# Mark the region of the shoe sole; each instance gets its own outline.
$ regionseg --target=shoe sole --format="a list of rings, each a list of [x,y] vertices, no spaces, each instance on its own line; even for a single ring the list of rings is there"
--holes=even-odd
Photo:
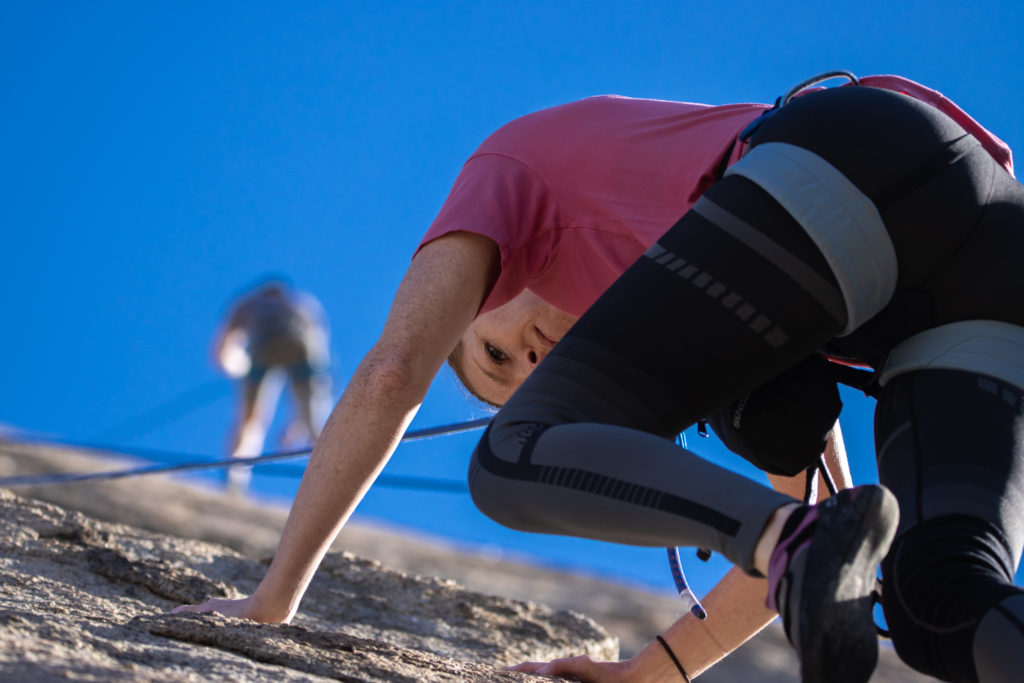
[[[810,546],[801,598],[801,632],[800,636],[801,672],[803,683],[867,683],[877,663],[878,645],[873,613],[873,597],[878,567],[893,539],[898,521],[898,505],[894,496],[883,486],[862,489],[849,503],[823,510],[818,522],[819,526]]]

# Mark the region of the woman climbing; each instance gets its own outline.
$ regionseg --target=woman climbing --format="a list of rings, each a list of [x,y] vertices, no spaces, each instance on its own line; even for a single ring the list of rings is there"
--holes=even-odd
[[[867,681],[877,654],[869,603],[875,570],[895,532],[898,538],[885,566],[885,610],[897,650],[913,666],[948,680],[1007,681],[1020,670],[1022,598],[1011,580],[1024,537],[1020,516],[1022,454],[1013,426],[1021,415],[1024,278],[1016,267],[1024,250],[1024,189],[1012,178],[1007,148],[940,94],[899,77],[872,77],[856,85],[803,94],[774,109],[761,105],[711,106],[607,97],[584,100],[523,117],[494,133],[467,163],[401,284],[381,337],[354,375],[316,446],[274,561],[253,597],[185,607],[277,622],[289,620],[325,551],[389,456],[445,357],[451,355],[467,384],[491,403],[506,403],[474,453],[470,476],[474,498],[483,511],[511,527],[645,545],[696,545],[720,552],[737,566],[707,601],[708,623],[685,617],[627,663],[562,661],[532,668],[594,680],[658,680],[697,674],[762,626],[771,612],[749,606],[758,597],[779,610],[807,680]],[[903,520],[896,529],[896,504],[884,487],[860,487],[810,508],[673,446],[669,437],[703,416],[730,409],[741,432],[745,398],[804,373],[821,350],[869,364],[881,370],[877,427],[881,480],[896,492]],[[774,468],[779,450],[755,448],[748,454]]]

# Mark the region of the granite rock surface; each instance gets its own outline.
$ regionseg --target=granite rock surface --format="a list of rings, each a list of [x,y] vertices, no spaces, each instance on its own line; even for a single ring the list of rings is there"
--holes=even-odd
[[[620,641],[620,657],[630,657],[682,614],[682,603],[669,591],[657,592],[578,573],[560,571],[497,552],[487,545],[476,548],[356,519],[347,524],[332,548],[339,554],[347,550],[382,563],[351,559],[369,571],[390,567],[406,574],[451,578],[486,598],[497,594],[514,603],[542,603],[564,613],[582,612],[593,618]],[[254,571],[231,586],[240,591],[248,591],[265,569],[266,560],[274,551],[285,522],[288,501],[253,500],[163,474],[53,486],[19,486],[16,492],[115,524],[125,524],[174,537],[198,539],[232,548],[243,556],[263,562],[242,563]],[[30,443],[6,436],[0,429],[0,477],[46,474],[56,472],[105,472],[143,464],[117,453],[80,450],[63,445]],[[777,621],[698,679],[707,683],[798,683],[797,661]],[[67,656],[56,665],[43,646],[47,675],[41,665],[11,680],[88,680],[141,680],[153,674],[152,668],[136,675],[130,670],[111,678],[109,669],[94,675]],[[922,683],[933,679],[918,674],[899,662],[891,647],[883,642],[872,683]],[[320,604],[319,575],[294,624],[311,629],[344,617],[332,612],[331,602]],[[183,655],[178,666],[169,664],[159,670],[159,680],[216,680],[229,674],[204,673],[219,666],[209,662],[190,671],[188,657]],[[0,611],[13,607],[25,620],[48,619],[23,614],[30,609],[23,595],[10,596],[5,578],[0,578]],[[6,612],[0,613],[0,681],[10,663],[30,659],[16,650],[5,655]],[[391,609],[388,603],[366,598],[358,609]],[[591,643],[585,638],[569,645],[570,655],[587,651]],[[182,568],[201,569],[203,559],[183,561]],[[445,625],[438,624],[430,638],[444,640]],[[146,608],[145,615],[161,619],[162,609]],[[359,624],[348,623],[346,632],[359,636]],[[321,574],[332,573],[335,560],[329,558]],[[474,680],[471,673],[459,673],[455,680]],[[432,585],[449,585],[444,579],[425,579]],[[242,677],[261,680],[255,669]],[[391,680],[403,680],[397,672]]]
[[[617,657],[618,642],[587,616],[534,603],[475,593],[449,580],[411,575],[347,553],[329,555],[309,590],[302,612],[291,625],[267,625],[215,615],[169,615],[175,605],[200,601],[208,596],[237,597],[253,591],[266,566],[225,547],[94,520],[82,514],[0,490],[0,678],[17,681],[82,680],[109,681],[159,680],[172,681],[304,680],[387,681],[525,681],[535,677],[503,671],[501,667],[529,659],[544,659],[586,652],[602,659]]]

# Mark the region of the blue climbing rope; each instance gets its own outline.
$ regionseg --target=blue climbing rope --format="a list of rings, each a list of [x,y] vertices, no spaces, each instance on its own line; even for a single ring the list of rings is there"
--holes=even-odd
[[[55,473],[43,475],[23,475],[0,478],[0,487],[53,485],[100,480],[110,480],[143,475],[187,471],[237,466],[249,466],[306,456],[312,451],[310,447],[268,453],[256,456],[198,460],[171,464],[153,464],[102,472],[80,473]],[[452,424],[409,431],[400,441],[404,443],[483,428],[491,421],[489,417]],[[31,438],[28,442],[38,445],[72,446],[85,450],[116,452],[128,455],[138,455],[151,458],[155,455],[178,455],[168,451],[156,451],[148,449],[134,449],[119,451],[112,447],[58,440]],[[393,476],[383,479],[400,488],[428,488],[427,484],[431,481],[427,478]],[[467,490],[465,485],[460,482],[433,480],[439,485],[436,490],[457,491],[461,492]]]

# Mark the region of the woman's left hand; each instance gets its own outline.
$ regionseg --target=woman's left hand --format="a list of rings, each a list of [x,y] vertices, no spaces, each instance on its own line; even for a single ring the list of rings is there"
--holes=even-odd
[[[633,667],[631,661],[621,662],[608,662],[596,661],[585,655],[555,660],[549,662],[525,662],[506,669],[510,671],[540,673],[588,683],[617,683],[637,680],[632,677]]]

